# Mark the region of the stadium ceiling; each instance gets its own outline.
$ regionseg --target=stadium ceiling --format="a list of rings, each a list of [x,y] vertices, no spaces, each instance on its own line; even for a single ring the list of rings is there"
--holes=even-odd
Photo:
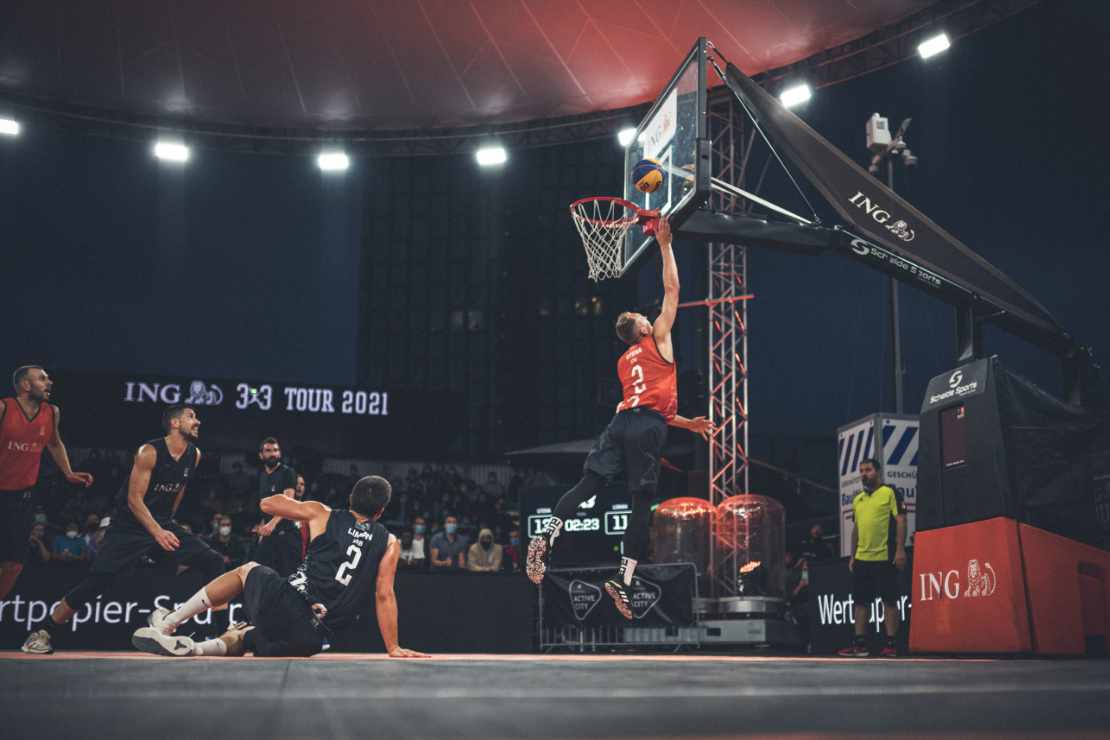
[[[696,37],[706,35],[745,72],[770,79],[809,64],[818,87],[904,59],[923,34],[944,28],[955,39],[1032,4],[1033,0],[327,0],[312,4],[293,0],[113,0],[93,3],[8,3],[0,20],[0,112],[23,106],[99,124],[170,127],[223,136],[291,141],[337,137],[411,154],[438,151],[479,135],[503,134],[527,146],[610,134],[627,109],[654,99]]]

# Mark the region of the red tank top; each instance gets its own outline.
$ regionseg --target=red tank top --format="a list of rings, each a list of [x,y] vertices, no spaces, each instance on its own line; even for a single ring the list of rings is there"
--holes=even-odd
[[[55,420],[54,407],[48,403],[41,403],[37,414],[29,419],[15,398],[0,399],[4,409],[3,419],[0,423],[0,491],[24,491],[34,486],[39,475],[41,456],[44,447],[55,438]]]
[[[617,412],[637,407],[647,407],[659,412],[668,422],[677,414],[677,376],[675,363],[666,361],[659,352],[653,336],[649,334],[627,350],[618,360],[617,371],[622,387],[623,400],[617,407]]]

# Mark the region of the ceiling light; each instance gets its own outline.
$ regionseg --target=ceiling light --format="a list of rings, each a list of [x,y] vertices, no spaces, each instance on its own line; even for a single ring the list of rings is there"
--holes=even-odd
[[[808,84],[803,83],[785,89],[780,95],[780,99],[783,105],[788,108],[793,108],[811,99],[812,95],[812,90]]]
[[[11,136],[19,136],[21,129],[20,123],[15,120],[4,118],[0,118],[0,134]]]
[[[503,164],[507,161],[507,152],[502,146],[492,146],[478,149],[475,154],[477,162],[480,166],[486,167]]]
[[[621,146],[627,148],[632,142],[636,133],[636,128],[632,127],[626,128],[619,131],[618,136],[618,140]]]
[[[318,167],[323,171],[328,172],[337,172],[346,171],[349,167],[350,163],[348,155],[341,151],[326,151],[320,153],[317,158]]]
[[[157,158],[168,161],[179,162],[187,162],[191,154],[189,148],[180,142],[158,141],[154,147],[154,154]]]
[[[918,47],[918,52],[922,59],[927,59],[940,53],[948,49],[951,45],[947,34],[942,32],[922,42]]]

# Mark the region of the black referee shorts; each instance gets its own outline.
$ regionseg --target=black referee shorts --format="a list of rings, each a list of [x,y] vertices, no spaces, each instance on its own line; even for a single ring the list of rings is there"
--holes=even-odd
[[[660,472],[659,458],[666,436],[666,422],[663,416],[654,410],[646,408],[633,408],[617,413],[601,435],[586,459],[584,466],[584,472],[593,472],[607,479],[617,478],[626,473],[629,490],[656,489]]]
[[[246,636],[247,647],[258,657],[307,657],[322,651],[324,635],[307,601],[289,582],[270,567],[259,565],[251,569],[244,585],[243,600],[250,622],[254,627]]]
[[[898,599],[897,571],[893,563],[886,561],[861,561],[856,559],[853,566],[853,585],[852,592],[855,605],[863,605],[870,604],[875,598],[880,597],[885,604],[895,604]]]
[[[26,561],[29,547],[29,539],[33,518],[32,490],[24,491],[0,491],[0,563],[7,562],[22,564]]]

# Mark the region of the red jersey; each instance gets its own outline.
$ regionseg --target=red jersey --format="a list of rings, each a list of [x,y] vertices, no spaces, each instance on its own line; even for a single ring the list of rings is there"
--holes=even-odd
[[[617,407],[617,412],[637,407],[647,407],[659,412],[669,423],[677,413],[677,379],[676,364],[663,358],[655,342],[653,335],[649,334],[627,350],[619,359],[617,365],[618,376],[622,385],[623,400]]]
[[[43,448],[55,439],[55,413],[53,405],[43,402],[35,416],[29,418],[15,398],[3,398],[0,402],[3,406],[3,419],[0,423],[0,491],[22,491],[32,488],[37,481]]]

